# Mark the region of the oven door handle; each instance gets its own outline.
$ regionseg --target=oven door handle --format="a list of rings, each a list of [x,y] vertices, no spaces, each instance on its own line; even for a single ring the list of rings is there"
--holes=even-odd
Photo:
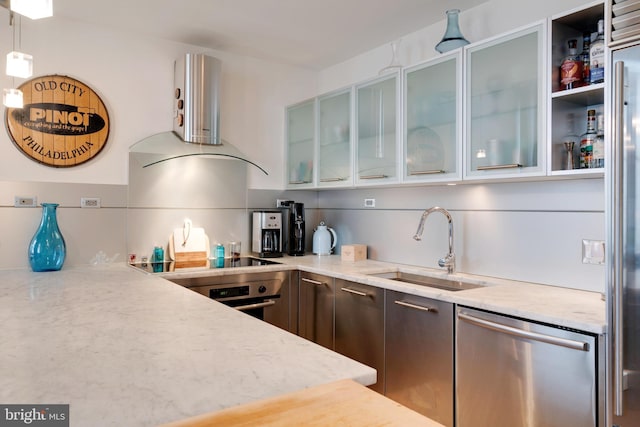
[[[242,311],[271,306],[276,304],[276,300],[266,300],[266,301],[259,303],[250,304],[246,305],[231,307],[237,310]]]

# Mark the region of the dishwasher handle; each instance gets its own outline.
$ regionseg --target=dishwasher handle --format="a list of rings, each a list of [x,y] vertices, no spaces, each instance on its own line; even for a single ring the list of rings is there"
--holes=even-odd
[[[581,351],[589,351],[589,344],[585,342],[562,338],[544,334],[528,331],[475,317],[464,313],[458,313],[458,318],[462,320],[477,326],[519,337],[547,343]]]

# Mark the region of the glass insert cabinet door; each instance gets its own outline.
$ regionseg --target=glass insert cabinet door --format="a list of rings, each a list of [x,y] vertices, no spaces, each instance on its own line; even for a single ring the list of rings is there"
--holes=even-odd
[[[318,186],[349,186],[353,184],[352,173],[352,166],[353,162],[351,137],[352,121],[352,89],[318,97]]]
[[[357,181],[359,185],[375,184],[382,182],[397,181],[398,135],[399,127],[397,121],[399,116],[397,112],[399,91],[399,73],[395,73],[356,87],[356,121],[357,125],[356,148],[357,154],[356,159]]]
[[[313,186],[314,148],[315,118],[315,98],[289,107],[286,109],[287,137],[287,188]]]
[[[461,97],[462,78],[461,51],[443,56],[436,60],[405,69],[404,88],[405,110],[404,142],[406,154],[404,172],[404,181],[448,181],[461,179],[461,144],[462,126],[460,118],[462,110]]]
[[[542,74],[543,54],[543,23],[521,30],[466,49],[466,133],[467,137],[466,170],[467,175],[478,177],[497,175],[543,174],[544,143],[539,140],[544,133],[544,77],[546,73]]]

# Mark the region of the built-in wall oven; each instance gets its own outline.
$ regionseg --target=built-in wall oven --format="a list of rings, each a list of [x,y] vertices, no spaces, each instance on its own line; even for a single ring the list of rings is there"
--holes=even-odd
[[[186,278],[167,278],[168,280],[257,318],[294,333],[296,324],[291,317],[295,311],[291,310],[290,271],[277,271],[275,272],[247,272],[232,274]]]

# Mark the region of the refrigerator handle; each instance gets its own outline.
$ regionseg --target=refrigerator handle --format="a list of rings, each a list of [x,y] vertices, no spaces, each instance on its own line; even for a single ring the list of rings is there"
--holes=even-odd
[[[613,349],[613,403],[615,415],[620,417],[623,412],[623,316],[623,233],[623,212],[624,208],[623,197],[613,197],[613,263],[613,271],[610,296],[612,297],[611,329]],[[623,187],[624,134],[624,61],[617,61],[614,68],[615,78],[613,110],[614,123],[612,143],[612,167],[613,195],[621,195]]]

